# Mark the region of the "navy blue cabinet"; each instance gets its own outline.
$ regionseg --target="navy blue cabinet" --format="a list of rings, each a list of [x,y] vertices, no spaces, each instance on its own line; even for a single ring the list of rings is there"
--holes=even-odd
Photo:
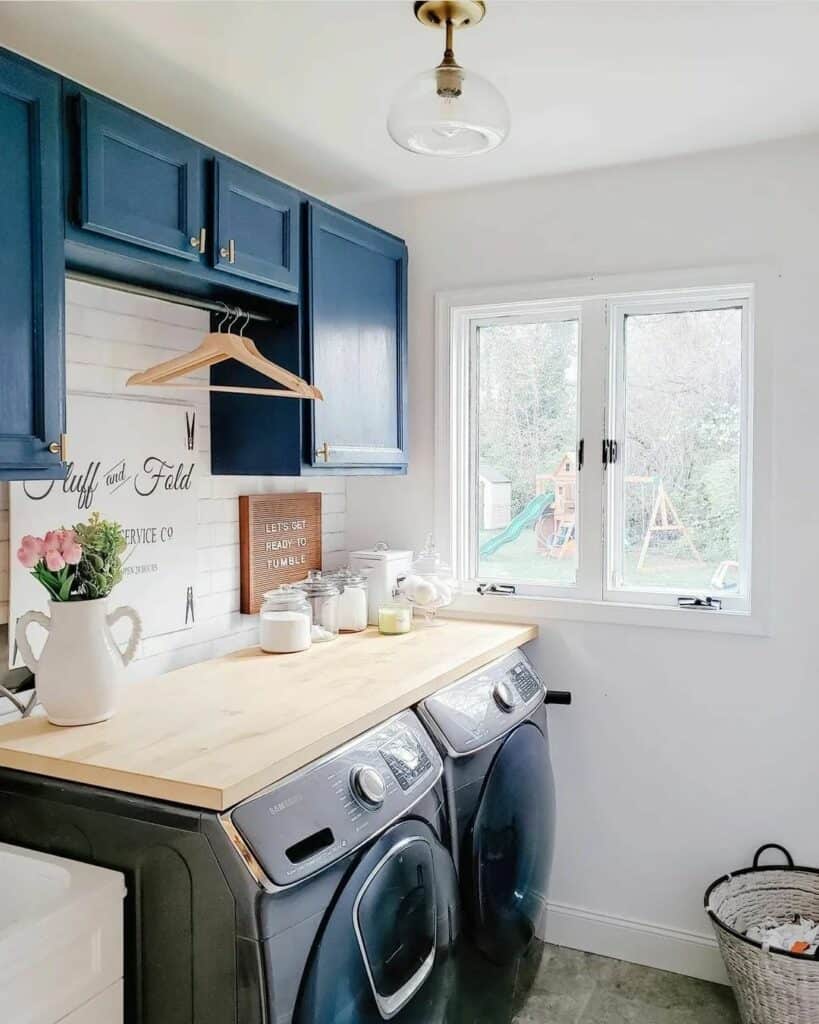
[[[216,158],[214,172],[213,220],[214,226],[213,259],[214,266],[225,272],[292,291],[299,291],[299,228],[300,196],[292,189],[252,169],[223,158]]]
[[[0,52],[0,302],[3,323],[0,332],[0,479],[58,478],[63,473],[59,453],[47,450],[52,443],[56,449],[65,426],[64,389],[64,269],[60,94],[61,84],[58,76]]]
[[[324,392],[325,401],[311,403],[311,443],[308,462],[315,467],[381,467],[396,470],[406,466],[407,344],[407,249],[402,241],[341,212],[311,202],[309,211],[307,331],[312,382]]]
[[[80,226],[87,230],[191,261],[199,261],[204,254],[203,191],[203,150],[197,143],[139,115],[91,95],[83,94],[79,97],[81,183]]]

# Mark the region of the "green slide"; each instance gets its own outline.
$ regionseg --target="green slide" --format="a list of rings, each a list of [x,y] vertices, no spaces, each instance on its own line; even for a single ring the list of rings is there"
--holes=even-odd
[[[532,525],[538,521],[542,514],[554,501],[554,491],[550,490],[533,498],[517,516],[513,518],[507,527],[500,533],[486,541],[480,548],[480,558],[489,557],[497,552],[503,546],[518,539],[524,529]]]

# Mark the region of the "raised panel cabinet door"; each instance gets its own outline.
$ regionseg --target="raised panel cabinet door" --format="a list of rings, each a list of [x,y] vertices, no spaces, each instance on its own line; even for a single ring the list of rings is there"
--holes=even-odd
[[[254,170],[225,159],[217,159],[215,163],[213,263],[221,271],[295,292],[299,290],[299,268],[300,234],[299,228],[300,198],[298,192]]]
[[[0,479],[56,478],[63,474],[59,454],[48,452],[48,445],[58,441],[65,428],[64,328],[64,227],[62,195],[60,113],[61,84],[57,76],[0,53],[0,298]]]
[[[89,95],[80,95],[79,101],[81,182],[80,226],[87,230],[191,261],[199,261],[201,254],[203,163],[202,150],[197,143],[141,116]]]
[[[407,328],[406,321],[407,250],[402,241],[341,213],[312,204],[309,211],[309,303],[308,322],[312,381],[324,392],[324,401],[312,402],[312,466],[402,467],[407,464],[406,439]]]

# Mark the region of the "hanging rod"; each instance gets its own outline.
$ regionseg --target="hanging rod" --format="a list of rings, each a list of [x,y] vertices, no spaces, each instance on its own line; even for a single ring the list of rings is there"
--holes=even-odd
[[[232,306],[228,303],[203,300],[168,292],[164,292],[133,284],[97,276],[79,271],[67,270],[66,277],[78,281],[145,297],[219,313],[229,312],[239,317],[248,317],[250,321],[270,322],[270,317],[247,311],[237,306]]]

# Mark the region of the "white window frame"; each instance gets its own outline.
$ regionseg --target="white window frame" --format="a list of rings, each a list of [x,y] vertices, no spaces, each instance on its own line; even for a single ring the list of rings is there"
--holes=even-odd
[[[478,565],[477,490],[476,485],[479,453],[477,444],[470,444],[468,438],[472,437],[477,422],[479,387],[478,333],[481,328],[496,325],[543,323],[559,323],[575,319],[578,324],[577,432],[575,442],[576,448],[581,436],[581,415],[583,396],[583,333],[582,304],[577,302],[516,303],[514,312],[495,313],[487,316],[468,315],[461,328],[469,333],[469,420],[466,426],[469,463],[464,485],[467,506],[465,511],[466,523],[465,533],[458,530],[458,536],[463,537],[463,548],[456,557],[462,576],[478,581],[477,571]],[[577,547],[580,554],[575,585],[565,586],[533,580],[517,579],[513,581],[480,574],[480,582],[500,584],[514,582],[517,594],[538,597],[546,595],[555,598],[563,597],[571,599],[599,597],[599,584],[589,559],[583,557],[584,546],[581,542]],[[576,529],[578,536],[582,535],[584,523],[582,495],[586,480],[582,471],[578,476],[577,522]]]
[[[499,618],[555,618],[761,635],[769,634],[769,604],[771,493],[771,397],[773,312],[780,287],[776,268],[748,266],[596,277],[438,293],[435,302],[435,531],[463,586],[453,611]],[[611,332],[617,318],[635,302],[643,311],[650,301],[701,304],[704,296],[748,302],[743,341],[743,408],[748,414],[743,447],[746,521],[744,563],[754,569],[745,579],[749,603],[742,609],[728,599],[720,612],[679,609],[675,595],[613,590],[610,585],[609,488],[604,488],[601,452],[603,437],[610,436],[612,353]],[[580,311],[580,347],[578,363],[579,436],[584,439],[585,459],[578,483],[579,560],[576,587],[516,583],[514,596],[477,595],[474,572],[476,536],[471,478],[478,450],[471,440],[475,411],[474,352],[476,324],[510,319],[510,305],[519,319],[565,319],[567,311]],[[589,500],[597,492],[603,500]]]
[[[751,609],[752,548],[751,544],[753,459],[753,308],[754,288],[750,285],[706,288],[700,291],[684,290],[614,298],[609,302],[607,316],[610,332],[610,358],[607,409],[608,437],[625,439],[625,393],[626,385],[625,318],[630,315],[735,308],[742,311],[740,410],[740,492],[741,534],[739,596],[714,592],[710,595],[719,599],[723,610],[748,615]],[[701,588],[616,587],[613,581],[620,567],[619,562],[622,551],[623,517],[622,495],[625,458],[620,458],[605,470],[607,478],[605,490],[606,516],[605,555],[603,599],[614,603],[676,606],[678,597],[699,596]]]

